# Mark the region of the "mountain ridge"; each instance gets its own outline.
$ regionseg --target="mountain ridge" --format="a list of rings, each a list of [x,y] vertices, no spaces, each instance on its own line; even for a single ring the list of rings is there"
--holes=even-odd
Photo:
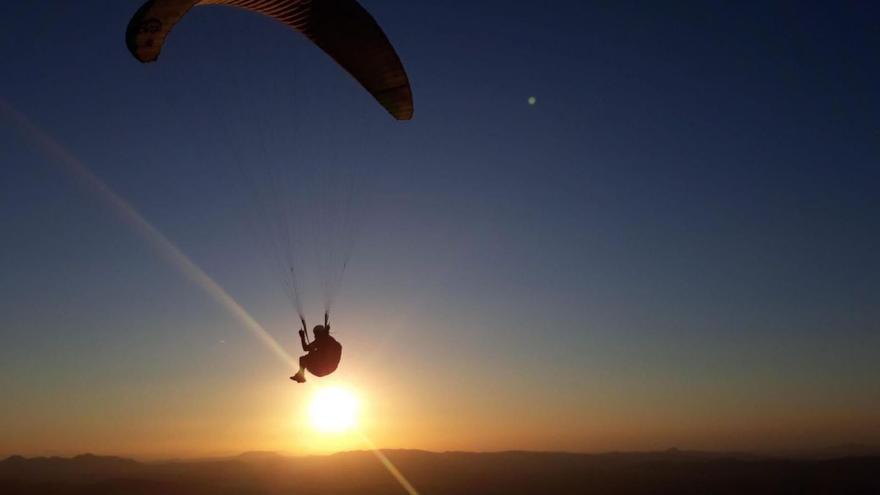
[[[488,452],[434,452],[404,449],[382,449],[383,456],[422,494],[450,494],[471,493],[496,494],[612,493],[621,494],[688,493],[737,494],[792,493],[880,493],[880,456],[841,457],[832,459],[798,459],[765,457],[739,453],[718,453],[669,449],[665,451],[593,454],[582,453],[514,451]],[[224,458],[143,462],[119,457],[85,454],[67,458],[10,456],[0,462],[0,494],[69,494],[154,493],[187,495],[248,493],[349,494],[373,495],[404,492],[396,479],[372,451],[352,451],[323,455],[294,457],[272,452],[257,451]]]

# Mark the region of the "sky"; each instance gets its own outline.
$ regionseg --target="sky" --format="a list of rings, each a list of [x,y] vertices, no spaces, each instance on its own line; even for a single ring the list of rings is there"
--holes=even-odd
[[[880,9],[875,2],[681,2],[467,2],[363,0],[397,49],[412,83],[415,119],[395,123],[355,82],[305,39],[267,18],[221,7],[197,7],[177,26],[157,64],[140,65],[127,51],[122,37],[139,1],[75,2],[4,2],[0,17],[10,20],[0,34],[0,372],[0,456],[99,453],[155,458],[223,455],[256,449],[304,454],[363,448],[363,435],[377,447],[481,451],[516,449],[590,452],[670,448],[761,450],[809,449],[849,443],[880,444],[880,70]],[[261,248],[260,217],[238,171],[265,168],[267,162],[287,169],[306,205],[331,189],[314,186],[309,170],[348,170],[358,186],[352,256],[333,313],[333,332],[345,348],[338,372],[298,387],[286,356],[298,356],[297,318]],[[328,383],[349,388],[361,399],[360,433],[328,436],[311,431],[303,418],[311,393]],[[307,318],[317,323],[322,310],[313,280],[304,278]],[[266,334],[242,322],[245,312]]]

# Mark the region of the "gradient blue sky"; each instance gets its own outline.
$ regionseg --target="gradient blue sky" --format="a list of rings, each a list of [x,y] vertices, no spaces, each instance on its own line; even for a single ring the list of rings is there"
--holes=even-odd
[[[480,450],[516,448],[583,450],[651,448],[791,448],[850,442],[880,442],[880,71],[880,10],[875,2],[687,2],[672,7],[655,3],[364,1],[397,48],[412,80],[416,110],[413,122],[395,123],[318,49],[268,19],[222,8],[195,9],[172,36],[159,64],[144,67],[133,60],[122,42],[125,26],[139,1],[3,2],[0,97],[65,146],[203,268],[295,355],[290,308],[260,261],[224,136],[232,133],[237,151],[260,147],[255,127],[278,129],[280,137],[258,159],[357,163],[364,172],[361,228],[334,322],[347,354],[336,380],[357,385],[373,406],[372,438],[381,447]],[[285,381],[287,370],[225,311],[168,264],[109,208],[28,141],[7,113],[0,134],[0,392],[0,453],[70,453],[83,450],[150,455],[186,455],[264,448],[310,452],[295,437],[281,442],[278,424],[303,401]]]

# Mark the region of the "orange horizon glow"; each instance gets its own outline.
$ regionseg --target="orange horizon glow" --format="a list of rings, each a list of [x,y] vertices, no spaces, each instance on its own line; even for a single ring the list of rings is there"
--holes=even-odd
[[[458,343],[442,346],[410,337],[409,329],[418,326],[427,337],[446,331],[446,321],[432,321],[428,313],[409,308],[385,319],[382,329],[370,324],[374,319],[366,308],[351,307],[349,317],[362,331],[346,340],[346,356],[356,356],[329,379],[311,379],[305,388],[292,384],[284,372],[294,370],[296,361],[270,332],[123,198],[87,169],[73,154],[0,99],[1,110],[48,156],[85,184],[177,270],[215,300],[248,331],[238,344],[243,348],[254,341],[261,345],[242,354],[272,355],[265,363],[257,360],[219,374],[161,380],[153,377],[135,385],[114,383],[97,374],[34,391],[11,384],[8,400],[19,401],[0,433],[1,455],[74,455],[88,452],[148,459],[225,456],[263,449],[296,455],[324,454],[367,447],[374,452],[396,448],[447,451],[549,450],[579,452],[666,450],[670,449],[767,451],[819,447],[854,442],[879,443],[878,406],[867,397],[863,403],[816,399],[810,390],[796,391],[801,402],[781,400],[773,391],[785,387],[783,381],[760,390],[761,383],[740,382],[736,377],[720,377],[728,392],[720,398],[716,383],[686,382],[675,376],[641,376],[627,369],[612,381],[608,376],[583,376],[573,373],[545,376],[542,370],[521,371],[529,354],[487,353],[464,364],[457,363]],[[351,387],[361,399],[356,428],[345,428],[331,435],[315,430],[307,418],[313,387]],[[431,354],[429,361],[384,350],[385,341],[405,338],[402,348],[424,346],[413,356]]]

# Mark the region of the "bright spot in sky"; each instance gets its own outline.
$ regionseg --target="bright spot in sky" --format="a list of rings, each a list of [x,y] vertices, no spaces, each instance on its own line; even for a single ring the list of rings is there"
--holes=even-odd
[[[312,427],[319,432],[334,433],[346,431],[355,425],[358,408],[358,401],[352,393],[342,388],[333,387],[319,389],[313,397],[309,409],[309,416]]]
[[[528,103],[530,106],[534,106],[536,103],[536,97],[532,96],[531,95],[528,99]]]

